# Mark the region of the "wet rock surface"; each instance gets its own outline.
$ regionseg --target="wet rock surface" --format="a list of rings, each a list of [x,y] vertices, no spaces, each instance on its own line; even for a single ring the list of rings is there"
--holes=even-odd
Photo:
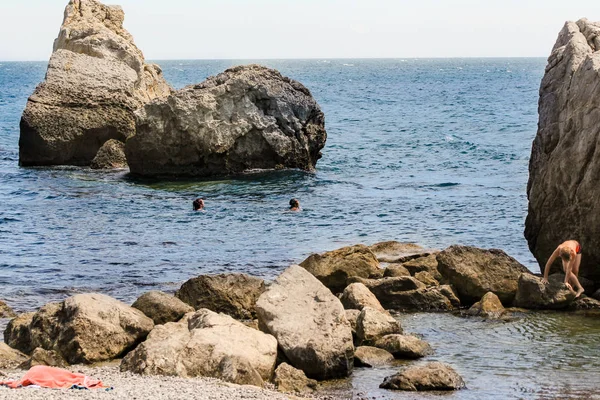
[[[421,366],[414,366],[407,368],[395,375],[385,378],[384,382],[379,386],[382,388],[395,390],[418,391],[457,390],[465,388],[465,383],[458,373],[449,365],[438,362],[432,362]]]

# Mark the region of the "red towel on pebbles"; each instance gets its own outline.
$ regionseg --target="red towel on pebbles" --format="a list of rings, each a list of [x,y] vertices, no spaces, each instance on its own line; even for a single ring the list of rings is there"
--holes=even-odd
[[[75,385],[92,389],[104,387],[102,382],[89,377],[83,374],[75,373],[63,369],[52,367],[39,365],[31,368],[20,380],[14,381],[8,381],[0,382],[0,384],[12,388],[17,388],[31,385],[35,385],[46,388],[69,388]]]

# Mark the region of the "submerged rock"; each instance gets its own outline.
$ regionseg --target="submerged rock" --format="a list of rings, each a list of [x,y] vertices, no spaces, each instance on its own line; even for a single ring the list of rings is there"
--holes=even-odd
[[[255,305],[259,297],[265,290],[265,285],[262,279],[243,274],[217,274],[215,275],[201,275],[186,281],[176,293],[177,298],[197,309],[206,308],[213,311],[223,313],[231,316],[237,319],[252,319],[256,317]]]
[[[381,277],[384,271],[379,268],[379,263],[376,257],[367,246],[361,245],[355,245],[320,254],[313,254],[303,261],[300,265],[312,274],[335,293],[342,292],[350,282],[349,279],[355,277],[364,278]]]
[[[256,308],[261,329],[275,336],[280,348],[288,359],[291,365],[304,371],[308,377],[320,380],[347,377],[352,372],[354,349],[351,328],[345,317],[345,311],[340,301],[318,280],[302,267],[295,265],[285,270],[267,289],[259,298]]]
[[[515,299],[515,306],[530,309],[562,309],[567,307],[572,303],[575,298],[575,293],[569,290],[564,283],[564,275],[560,274],[554,274],[549,277],[549,284],[542,283],[542,279],[530,273],[526,273],[521,275],[518,282],[518,288]]]
[[[550,55],[540,87],[538,132],[533,142],[529,168],[529,180],[527,190],[529,202],[528,213],[525,225],[525,235],[532,253],[538,261],[542,273],[545,264],[556,247],[566,239],[576,239],[582,244],[583,252],[579,274],[600,283],[600,212],[598,176],[600,172],[600,159],[598,153],[600,134],[600,60],[599,23],[582,19],[576,22],[567,22],[560,32]],[[555,265],[560,270],[559,260]]]
[[[136,134],[126,142],[126,154],[132,173],[145,176],[204,176],[237,173],[252,169],[295,168],[313,170],[325,144],[326,136],[323,113],[307,88],[300,83],[283,76],[278,71],[257,65],[246,65],[232,68],[199,84],[186,87],[174,93],[167,98],[149,103],[136,116]]]
[[[194,308],[175,297],[166,293],[158,291],[150,291],[139,297],[131,306],[141,311],[153,320],[155,325],[163,324],[169,322],[175,322],[182,318],[186,313],[193,312]]]
[[[89,165],[102,145],[112,138],[123,142],[135,132],[134,111],[150,100],[169,94],[171,90],[164,79],[158,66],[145,63],[142,52],[134,45],[132,36],[123,28],[124,13],[120,6],[107,6],[95,0],[70,0],[65,10],[64,19],[54,46],[44,81],[35,90],[28,101],[20,122],[19,159],[20,165]]]
[[[408,359],[414,359],[424,357],[433,354],[433,350],[430,345],[426,342],[413,335],[389,334],[377,340],[374,344],[375,347],[383,349],[392,354],[395,358]]]
[[[488,292],[483,296],[481,300],[473,305],[465,314],[472,316],[477,316],[490,319],[496,319],[502,316],[506,311],[499,299],[494,293]]]
[[[382,388],[395,390],[418,391],[428,391],[457,390],[465,388],[465,383],[462,378],[453,368],[446,364],[439,362],[432,362],[422,365],[409,367],[394,375],[386,378],[380,386]]]
[[[468,246],[452,246],[437,255],[438,267],[440,272],[456,290],[461,302],[466,305],[472,304],[489,292],[495,293],[504,304],[511,305],[517,290],[517,283],[522,273],[530,273],[527,268],[501,250],[494,249],[486,250]]]
[[[114,139],[110,139],[101,146],[96,155],[91,162],[90,167],[93,169],[124,169],[128,166],[125,154],[125,144],[121,141]]]

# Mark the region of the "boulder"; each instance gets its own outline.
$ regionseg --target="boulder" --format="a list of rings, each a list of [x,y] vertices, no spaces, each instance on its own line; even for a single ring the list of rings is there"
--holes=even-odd
[[[345,311],[345,316],[349,323],[350,324],[353,338],[356,339],[356,335],[357,321],[359,315],[360,315],[361,311],[354,309],[348,309],[346,310]]]
[[[538,131],[533,142],[529,166],[529,180],[527,188],[529,203],[525,227],[525,235],[532,253],[539,263],[541,273],[550,256],[559,244],[568,239],[576,239],[582,244],[583,252],[580,268],[580,275],[600,283],[600,211],[598,178],[600,171],[600,159],[596,154],[600,137],[600,58],[598,37],[600,23],[581,19],[576,22],[566,22],[559,35],[550,55],[540,87]],[[559,259],[555,266],[560,270]]]
[[[417,258],[429,255],[438,251],[436,250],[426,249],[419,245],[412,243],[403,243],[395,241],[387,241],[383,242],[377,243],[369,247],[380,262],[401,263]]]
[[[114,139],[108,139],[100,148],[91,162],[90,167],[93,169],[124,169],[128,167],[125,152],[125,144],[121,141]]]
[[[121,370],[146,375],[159,375],[189,377],[203,376],[220,378],[232,383],[262,386],[263,382],[271,379],[277,358],[277,342],[274,337],[249,327],[225,314],[218,314],[207,309],[202,309],[188,315],[179,321],[156,326],[146,340],[124,358],[121,364]]]
[[[560,309],[568,307],[575,298],[575,293],[569,290],[564,283],[564,279],[562,274],[554,274],[549,277],[549,284],[543,284],[541,278],[529,273],[523,273],[518,281],[518,288],[515,299],[515,306],[530,309]]]
[[[89,165],[102,145],[112,138],[123,142],[135,132],[134,111],[150,100],[170,94],[171,90],[164,79],[158,66],[145,63],[142,52],[134,45],[132,36],[123,28],[124,13],[120,6],[107,6],[95,0],[70,0],[65,10],[63,22],[56,40],[44,80],[35,90],[28,101],[20,122],[19,159],[20,165]]]
[[[479,300],[488,292],[494,292],[504,304],[512,304],[517,290],[517,283],[522,273],[530,273],[527,268],[501,250],[494,249],[486,250],[468,246],[458,246],[454,245],[439,253],[437,257],[439,271],[455,289],[461,302],[466,305],[470,305]]]
[[[460,302],[451,286],[443,285],[435,287],[427,287],[421,282],[411,277],[397,277],[395,278],[371,279],[364,279],[360,281],[374,294],[385,309],[390,309],[408,311],[446,311],[453,310],[460,307]]]
[[[317,381],[312,379],[307,378],[303,371],[295,368],[286,363],[281,363],[275,371],[273,382],[279,391],[287,393],[297,393],[299,394],[309,392],[314,392],[317,388]]]
[[[260,297],[256,305],[259,322],[262,329],[276,337],[280,348],[284,353],[291,365],[304,371],[308,377],[321,380],[348,376],[352,371],[354,349],[350,324],[345,317],[345,311],[340,301],[317,279],[301,266],[293,265],[283,272]]]
[[[0,302],[0,318],[12,318],[16,317],[16,315],[12,309],[5,303],[1,301]]]
[[[24,326],[28,319],[24,318],[19,328],[20,333],[18,342],[28,349],[28,353],[38,347],[48,350],[54,350],[70,364],[99,362],[120,357],[133,348],[146,337],[154,325],[151,319],[145,316],[142,312],[106,295],[91,293],[72,296],[61,303],[49,303],[32,315],[29,325]],[[14,337],[16,324],[14,324],[8,334],[9,338]]]
[[[600,301],[590,297],[583,295],[573,301],[569,306],[568,310],[579,311],[600,310]]]
[[[481,300],[473,305],[465,314],[472,316],[477,316],[489,319],[496,319],[501,317],[506,311],[499,299],[494,293],[488,292],[483,296]]]
[[[356,334],[358,345],[370,345],[376,342],[380,338],[389,334],[398,334],[402,333],[402,329],[400,323],[394,318],[387,313],[376,310],[369,307],[365,307],[358,316],[356,324]]]
[[[232,68],[199,84],[186,87],[174,93],[167,98],[146,104],[136,115],[136,134],[126,141],[127,160],[133,174],[147,176],[206,176],[237,173],[252,169],[295,168],[313,171],[327,137],[324,122],[324,115],[309,90],[300,83],[283,76],[278,71],[257,65],[247,65]]]
[[[30,326],[34,316],[35,312],[26,313],[20,314],[9,322],[4,332],[4,342],[11,347],[29,355],[34,348],[31,343]]]
[[[422,271],[415,274],[414,278],[418,280],[424,284],[428,287],[433,286],[439,286],[439,282],[428,272],[426,271]]]
[[[175,297],[166,293],[158,291],[150,291],[140,296],[131,306],[141,311],[147,316],[152,319],[155,325],[163,324],[169,322],[175,322],[182,318],[186,313],[194,311],[194,308]]]
[[[356,348],[354,355],[354,362],[356,367],[374,367],[383,366],[391,364],[394,360],[394,356],[387,351],[382,349],[370,346],[361,346]]]
[[[262,279],[242,274],[218,274],[216,275],[201,275],[186,281],[176,293],[176,297],[195,308],[196,310],[206,308],[215,312],[223,313],[231,316],[237,319],[252,319],[256,317],[255,307],[256,301],[266,288]]]
[[[26,360],[27,356],[21,352],[11,347],[5,343],[0,342],[0,369],[10,369],[15,368]]]
[[[19,366],[19,368],[27,370],[34,366],[40,365],[47,366],[62,368],[68,367],[68,364],[57,351],[53,350],[46,350],[38,347],[34,350],[29,358]]]
[[[361,310],[366,307],[368,307],[385,313],[385,310],[372,292],[362,283],[352,283],[345,288],[340,299],[343,305],[347,309],[354,309]]]
[[[374,346],[385,350],[392,354],[395,358],[408,359],[414,359],[424,357],[433,354],[433,350],[430,345],[426,342],[413,335],[391,334],[381,338],[374,343]]]
[[[379,268],[379,263],[374,255],[369,248],[363,245],[355,245],[320,254],[313,254],[303,261],[300,265],[316,277],[327,287],[335,293],[342,292],[350,282],[349,278],[357,277],[362,278],[374,278],[382,276],[383,270]]]
[[[411,276],[411,273],[405,267],[400,264],[389,264],[385,269],[383,275],[383,277],[392,277]]]
[[[396,390],[415,391],[430,391],[457,390],[465,388],[465,384],[462,378],[453,368],[446,364],[439,362],[431,362],[423,365],[411,366],[392,376],[385,378],[380,388]]]
[[[430,273],[433,278],[439,282],[448,283],[443,281],[443,278],[438,269],[437,252],[435,254],[431,254],[426,256],[419,257],[403,263],[402,265],[411,275],[415,276],[417,273],[425,271]]]

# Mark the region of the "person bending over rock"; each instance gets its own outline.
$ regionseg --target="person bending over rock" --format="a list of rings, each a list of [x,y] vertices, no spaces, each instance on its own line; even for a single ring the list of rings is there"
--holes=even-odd
[[[193,201],[193,207],[194,211],[200,211],[204,209],[204,202],[202,198],[198,198]]]
[[[549,258],[545,266],[544,275],[542,282],[548,283],[548,277],[551,265],[557,257],[561,257],[565,277],[564,282],[569,290],[573,291],[573,287],[577,288],[576,297],[579,297],[584,291],[584,290],[577,277],[581,261],[582,248],[578,241],[572,240],[568,240],[559,245]]]
[[[291,199],[289,203],[290,207],[289,210],[292,211],[300,211],[300,205],[299,200],[298,200],[294,198],[292,199]]]

